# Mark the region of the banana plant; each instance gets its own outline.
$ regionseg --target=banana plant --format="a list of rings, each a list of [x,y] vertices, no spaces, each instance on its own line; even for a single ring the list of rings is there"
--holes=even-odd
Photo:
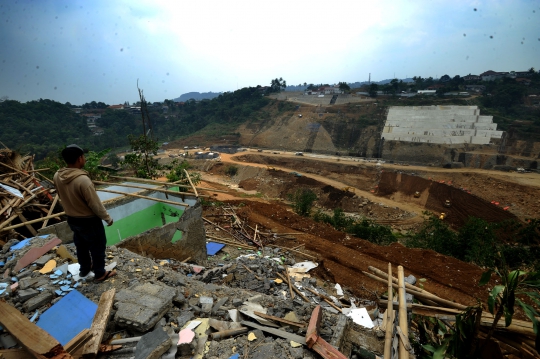
[[[540,308],[540,294],[537,292],[540,287],[540,273],[536,272],[527,272],[519,270],[510,271],[504,264],[501,270],[495,269],[491,269],[485,272],[482,276],[479,285],[482,286],[487,284],[490,280],[493,273],[497,273],[503,283],[494,287],[489,294],[488,301],[488,309],[494,316],[494,320],[486,338],[485,343],[489,341],[500,319],[504,314],[506,328],[512,323],[516,303],[520,307],[521,307],[525,314],[533,323],[533,329],[536,336],[535,341],[535,349],[540,351],[540,338],[538,334],[539,322],[536,317],[539,316],[538,312],[530,305],[522,301],[518,296],[527,296]]]

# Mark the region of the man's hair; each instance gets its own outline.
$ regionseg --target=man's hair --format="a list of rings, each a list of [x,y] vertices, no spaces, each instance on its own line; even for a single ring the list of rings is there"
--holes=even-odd
[[[85,153],[87,152],[78,146],[74,144],[68,146],[62,150],[61,154],[64,160],[68,165],[73,164],[77,161],[77,159]]]

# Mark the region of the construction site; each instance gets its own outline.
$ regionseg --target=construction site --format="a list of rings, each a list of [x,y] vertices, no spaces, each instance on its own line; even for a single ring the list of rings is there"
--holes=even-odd
[[[536,216],[540,208],[540,178],[534,170],[534,156],[520,156],[517,145],[507,150],[503,161],[496,153],[505,137],[490,116],[483,116],[475,106],[393,107],[387,111],[368,110],[385,120],[373,129],[349,134],[356,142],[343,138],[343,130],[328,124],[331,115],[313,103],[307,113],[299,96],[282,99],[300,104],[294,116],[267,123],[242,125],[238,130],[246,150],[214,159],[190,159],[191,170],[202,174],[200,184],[181,187],[174,183],[114,175],[106,182],[94,181],[102,201],[116,223],[107,229],[107,267],[116,269],[119,275],[104,282],[79,279],[75,246],[54,187],[33,165],[32,158],[6,149],[0,153],[0,311],[0,358],[321,358],[424,358],[420,333],[426,333],[441,345],[447,337],[432,327],[421,327],[414,318],[431,318],[449,330],[469,308],[481,308],[474,339],[487,340],[477,358],[537,358],[535,328],[523,311],[517,309],[512,324],[506,325],[487,310],[488,295],[501,278],[492,277],[487,286],[478,286],[485,268],[428,250],[406,247],[399,241],[383,247],[293,212],[289,194],[308,187],[317,196],[313,209],[328,213],[339,207],[349,218],[370,220],[404,236],[421,228],[426,216],[434,215],[454,230],[461,228],[471,216],[493,224],[511,219],[521,224]],[[171,141],[160,161],[170,161],[167,152],[176,153],[185,146]],[[373,106],[373,101],[355,99],[354,105]],[[511,170],[501,171],[496,166],[508,166]],[[237,169],[232,176],[227,170],[232,166]],[[516,172],[523,165],[530,171]]]

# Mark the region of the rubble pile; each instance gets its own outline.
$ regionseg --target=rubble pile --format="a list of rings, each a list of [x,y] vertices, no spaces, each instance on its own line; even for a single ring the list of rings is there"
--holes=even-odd
[[[254,358],[310,358],[315,356],[306,343],[307,328],[319,303],[326,309],[319,316],[320,325],[316,326],[318,340],[337,346],[355,330],[351,319],[338,312],[361,302],[339,291],[349,307],[335,298],[337,289],[324,291],[307,272],[317,264],[310,262],[296,263],[287,251],[268,248],[258,251],[249,250],[223,263],[218,259],[210,262],[218,262],[217,266],[210,268],[173,260],[154,260],[114,246],[107,247],[107,269],[116,268],[118,275],[104,282],[79,278],[74,245],[61,243],[59,239],[50,235],[21,240],[11,239],[2,248],[0,256],[0,324],[7,339],[0,341],[0,353],[27,354],[21,334],[14,330],[4,314],[13,308],[21,314],[22,324],[33,330],[37,328],[57,341],[73,358],[79,358],[98,340],[95,355],[102,356],[154,358],[228,358],[238,356]],[[333,307],[317,295],[305,290],[304,286],[335,299]],[[104,311],[108,314],[101,319],[101,328],[95,323]],[[290,290],[292,285],[298,294],[292,297]],[[351,356],[352,346],[346,355]]]
[[[0,244],[4,244],[11,237],[25,238],[24,233],[28,236],[34,236],[38,234],[36,228],[44,228],[50,219],[57,220],[57,215],[53,215],[57,201],[57,196],[53,197],[55,190],[50,188],[49,180],[42,176],[39,171],[34,169],[33,156],[23,156],[16,152],[3,148],[0,152]],[[38,224],[33,224],[32,220],[40,219]],[[22,227],[20,233],[12,229]]]

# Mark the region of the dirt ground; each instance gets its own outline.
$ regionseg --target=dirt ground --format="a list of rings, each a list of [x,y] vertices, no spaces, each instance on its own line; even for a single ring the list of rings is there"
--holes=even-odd
[[[429,250],[407,248],[398,243],[387,246],[378,246],[338,231],[329,226],[295,214],[287,202],[287,195],[298,188],[309,187],[318,194],[317,208],[328,210],[339,207],[352,216],[370,218],[404,232],[415,228],[423,222],[422,212],[427,210],[438,214],[445,210],[448,214],[447,220],[454,228],[462,225],[469,215],[495,222],[511,218],[522,220],[536,215],[540,200],[540,176],[533,174],[523,174],[464,169],[460,170],[423,167],[410,167],[326,158],[301,157],[285,153],[273,154],[247,152],[231,156],[222,154],[222,162],[203,165],[207,172],[202,172],[205,182],[202,186],[226,189],[228,193],[216,193],[213,198],[235,207],[238,215],[253,227],[277,233],[303,233],[291,239],[278,239],[274,244],[290,248],[304,245],[305,252],[316,257],[320,265],[315,271],[316,276],[347,286],[356,296],[374,299],[376,293],[380,294],[386,291],[385,285],[369,278],[362,273],[372,266],[385,270],[388,262],[392,263],[396,276],[398,265],[403,265],[406,275],[413,274],[427,290],[440,296],[464,304],[475,304],[478,299],[485,303],[490,286],[480,288],[477,284],[484,269]],[[226,169],[232,165],[239,167],[238,173],[231,178],[225,175]],[[448,209],[442,205],[445,199],[452,200],[452,207]],[[420,198],[413,197],[416,191],[420,192]]]

